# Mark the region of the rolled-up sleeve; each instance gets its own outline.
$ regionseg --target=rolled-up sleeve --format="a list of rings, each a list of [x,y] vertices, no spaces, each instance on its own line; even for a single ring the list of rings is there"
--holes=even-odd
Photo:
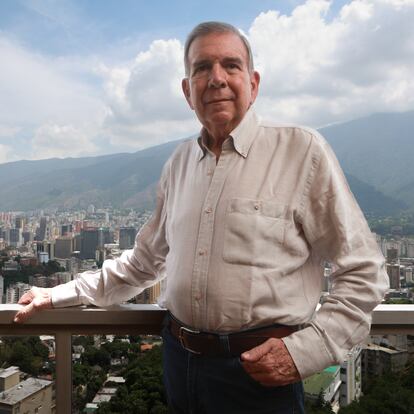
[[[169,250],[165,232],[166,214],[166,199],[168,195],[168,185],[170,165],[168,161],[164,167],[157,189],[157,202],[155,211],[149,220],[141,229],[137,235],[133,249],[124,251],[119,258],[112,260],[106,260],[103,264],[102,269],[95,271],[88,271],[78,274],[76,279],[66,284],[60,285],[52,289],[52,302],[54,307],[62,307],[83,304],[92,304],[98,306],[107,306],[127,300],[138,294],[148,287],[154,284],[165,277],[165,258]]]
[[[321,136],[315,136],[313,152],[312,166],[303,195],[301,210],[299,215],[305,236],[311,247],[313,260],[332,263],[334,271],[331,276],[331,289],[314,318],[305,328],[284,339],[286,345],[303,379],[333,364],[343,362],[347,352],[356,344],[361,342],[369,333],[372,310],[382,299],[389,285],[388,277],[385,268],[385,261],[362,213],[348,185],[337,160],[331,149]]]

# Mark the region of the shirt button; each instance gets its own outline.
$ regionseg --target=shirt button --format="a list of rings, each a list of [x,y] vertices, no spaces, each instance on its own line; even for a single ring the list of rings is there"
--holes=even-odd
[[[194,295],[195,300],[199,301],[201,299],[201,295],[202,294],[198,293]]]
[[[260,206],[257,204],[255,204],[254,207],[255,210],[259,210]]]
[[[201,249],[198,251],[198,253],[201,257],[202,256],[205,254],[205,250]]]
[[[210,176],[214,173],[213,172],[210,168],[207,172],[207,175]]]
[[[212,212],[212,208],[210,207],[209,207],[205,209],[206,214],[207,213],[211,213]]]

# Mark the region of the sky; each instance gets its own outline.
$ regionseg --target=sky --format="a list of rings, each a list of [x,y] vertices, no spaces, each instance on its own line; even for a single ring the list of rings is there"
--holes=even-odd
[[[29,159],[81,157],[123,152],[131,152],[198,133],[200,126],[182,95],[181,82],[184,75],[183,46],[186,35],[198,22],[209,20],[225,21],[234,25],[244,33],[252,45],[256,68],[261,74],[260,94],[255,104],[256,110],[262,117],[280,122],[292,122],[317,128],[381,112],[414,110],[414,0],[219,0],[169,0],[0,0],[0,163]]]

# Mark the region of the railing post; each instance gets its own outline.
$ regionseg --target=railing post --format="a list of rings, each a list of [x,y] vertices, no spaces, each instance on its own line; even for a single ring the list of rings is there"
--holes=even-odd
[[[72,403],[72,342],[72,336],[70,332],[57,332],[56,335],[56,378],[56,414],[70,414],[72,409],[71,405]]]

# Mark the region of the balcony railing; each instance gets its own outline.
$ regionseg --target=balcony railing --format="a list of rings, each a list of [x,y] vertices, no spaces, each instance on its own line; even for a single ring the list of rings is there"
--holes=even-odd
[[[134,305],[130,304],[116,306],[104,309],[100,308],[79,307],[41,311],[23,325],[13,323],[13,317],[21,305],[0,305],[0,335],[54,335],[56,342],[56,404],[57,414],[71,414],[72,384],[72,352],[71,345],[72,335],[116,334],[120,335],[135,334],[160,334],[162,321],[166,311],[155,305]],[[374,310],[371,334],[414,334],[414,305],[380,305]]]

